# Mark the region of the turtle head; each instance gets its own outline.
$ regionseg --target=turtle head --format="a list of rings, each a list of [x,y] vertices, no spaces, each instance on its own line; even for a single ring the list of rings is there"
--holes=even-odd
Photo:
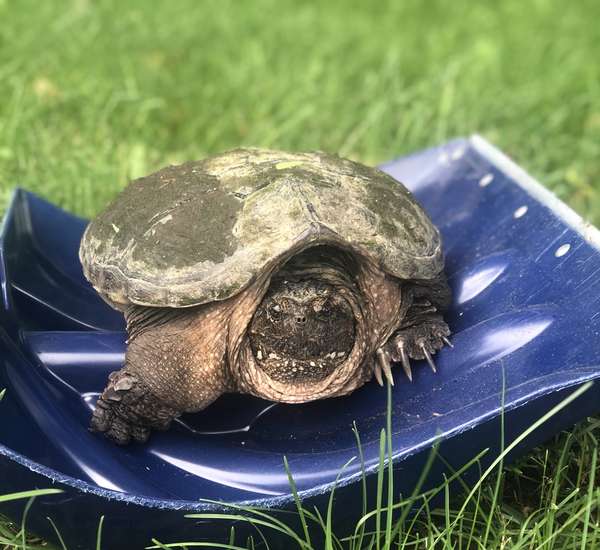
[[[352,309],[346,298],[333,286],[317,279],[286,280],[278,279],[272,285],[253,318],[250,329],[250,341],[253,354],[259,367],[271,378],[279,382],[293,384],[308,384],[321,381],[334,372],[337,367],[345,361],[353,347],[355,339],[355,320]]]
[[[344,380],[361,367],[356,351],[364,337],[359,293],[353,278],[354,260],[351,255],[333,247],[321,245],[304,251],[291,259],[272,278],[269,288],[257,308],[250,323],[248,334],[253,367],[261,373],[255,378],[253,392],[271,398],[277,396],[278,400],[299,402],[341,394]]]

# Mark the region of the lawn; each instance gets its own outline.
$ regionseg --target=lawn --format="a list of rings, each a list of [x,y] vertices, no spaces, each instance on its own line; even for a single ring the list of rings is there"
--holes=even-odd
[[[576,2],[506,0],[501,2],[443,1],[189,1],[156,2],[0,0],[0,202],[4,208],[15,185],[23,186],[81,215],[93,216],[130,180],[160,167],[241,145],[265,146],[287,149],[323,149],[373,164],[458,136],[477,132],[490,139],[592,223],[600,221],[600,3],[583,0]],[[591,418],[569,433],[562,434],[481,488],[480,508],[468,512],[450,534],[443,526],[463,506],[459,494],[450,499],[447,507],[418,524],[407,548],[426,548],[429,534],[438,539],[438,547],[469,548],[591,548],[594,540],[600,545],[600,470],[595,472],[600,420]],[[0,537],[9,527],[0,523]]]

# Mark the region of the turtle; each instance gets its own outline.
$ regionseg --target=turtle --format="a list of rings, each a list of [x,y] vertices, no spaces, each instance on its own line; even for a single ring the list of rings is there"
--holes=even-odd
[[[411,360],[424,360],[436,371],[433,355],[445,346],[451,346],[449,328],[444,318],[453,296],[447,281],[440,233],[408,188],[381,170],[326,152],[289,152],[258,148],[240,148],[170,167],[134,180],[85,229],[78,252],[85,277],[106,302],[124,314],[127,336],[124,366],[111,374],[91,416],[90,428],[118,444],[147,441],[153,430],[166,430],[181,414],[202,411],[224,393],[245,393],[276,402],[299,403],[346,395],[374,379],[394,383],[392,367],[399,365],[412,382]]]

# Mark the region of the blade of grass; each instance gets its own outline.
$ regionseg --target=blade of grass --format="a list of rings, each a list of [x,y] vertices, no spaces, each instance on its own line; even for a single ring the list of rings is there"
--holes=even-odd
[[[581,550],[585,550],[587,547],[587,537],[590,525],[590,517],[593,506],[593,499],[595,487],[595,477],[597,465],[598,453],[598,446],[597,441],[594,441],[592,452],[592,456],[590,472],[590,477],[588,483],[588,492],[584,520],[581,542]]]
[[[26,506],[25,506],[21,522],[21,531],[20,529],[22,546],[23,550],[27,550],[26,535],[26,528],[25,528],[27,517],[31,508],[36,497],[32,496],[27,502]]]
[[[354,461],[354,457],[353,457],[345,463],[341,469],[336,477],[336,479],[330,493],[327,510],[326,529],[325,536],[326,534],[326,550],[334,550],[333,543],[333,533],[332,520],[333,504],[335,492],[340,477],[344,472],[347,467]]]
[[[146,549],[155,548],[163,549],[170,548],[156,539],[152,538],[154,539],[151,539],[155,546],[149,546],[145,547]]]
[[[146,550],[156,550],[189,547],[193,547],[216,548],[230,550],[247,550],[247,548],[231,545],[226,543],[206,542],[202,542],[196,541],[172,543],[164,544],[155,539],[152,539],[154,546],[147,546]]]
[[[501,403],[500,420],[500,457],[504,456],[505,440],[505,423],[504,423],[506,384],[506,377],[504,363],[502,360],[500,361],[502,377]],[[493,496],[491,505],[491,509],[495,510],[497,501],[503,476],[503,458],[499,463],[493,492]],[[487,544],[492,524],[493,513],[489,513],[483,538],[484,547]]]
[[[389,381],[387,383],[387,398],[386,421],[386,433],[388,469],[388,476],[386,520],[385,549],[387,550],[391,547],[392,539],[392,525],[393,513],[392,515],[394,498],[393,491],[393,485],[392,434],[392,387]]]
[[[354,433],[357,445],[359,456],[361,472],[362,509],[362,516],[366,515],[368,507],[368,500],[365,465],[364,456],[360,437],[355,420],[354,420],[352,429]],[[363,543],[365,524],[362,525],[358,534],[358,543],[356,547],[355,544],[356,538],[353,539],[352,546],[353,550],[356,548],[359,550],[363,548]]]
[[[104,520],[105,516],[103,515],[101,516],[100,517],[99,522],[97,530],[96,545],[96,550],[101,550],[102,532]]]
[[[444,476],[445,483],[444,490],[444,513],[447,539],[446,544],[448,548],[452,547],[451,539],[450,518],[450,490],[449,483],[445,475]]]
[[[312,546],[311,540],[302,504],[298,495],[296,484],[291,472],[286,456],[284,454],[283,459],[285,470],[287,474],[289,486],[290,486],[296,507],[302,526],[306,543],[309,547]]]
[[[62,549],[63,550],[67,550],[67,548],[65,544],[61,534],[53,520],[49,517],[45,518],[48,520],[52,527],[61,545]]]
[[[376,510],[375,517],[375,528],[376,546],[377,550],[380,550],[381,518],[381,511],[383,492],[384,461],[385,457],[386,432],[383,428],[380,433],[379,460],[379,464],[377,474]]]
[[[58,494],[64,492],[60,489],[50,489],[39,489],[19,492],[2,495],[0,495],[0,503],[15,500],[23,499],[32,497],[43,496],[53,494]]]

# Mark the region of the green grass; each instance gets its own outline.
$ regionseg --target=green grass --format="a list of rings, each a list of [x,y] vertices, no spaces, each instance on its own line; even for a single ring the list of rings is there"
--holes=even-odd
[[[0,179],[5,199],[13,185],[21,184],[81,214],[93,215],[131,178],[165,165],[243,144],[298,149],[318,148],[341,153],[372,164],[452,137],[478,131],[505,150],[586,217],[599,222],[600,129],[600,4],[581,0],[567,8],[562,2],[504,2],[339,1],[319,2],[277,1],[73,2],[0,1]]]
[[[121,2],[0,0],[0,205],[5,204],[14,185],[22,185],[79,214],[89,216],[99,211],[130,179],[163,166],[240,145],[329,150],[372,164],[458,136],[480,131],[589,220],[600,223],[600,2],[512,1],[495,2],[453,1],[223,1]],[[459,513],[462,496],[449,494],[446,510],[427,510],[414,521],[407,548],[463,548],[478,538],[469,548],[592,548],[600,544],[597,451],[600,421],[592,418],[568,434],[562,434],[479,489],[476,508]],[[381,530],[390,533],[385,513],[379,517]],[[0,522],[0,537],[12,531],[6,522]]]

